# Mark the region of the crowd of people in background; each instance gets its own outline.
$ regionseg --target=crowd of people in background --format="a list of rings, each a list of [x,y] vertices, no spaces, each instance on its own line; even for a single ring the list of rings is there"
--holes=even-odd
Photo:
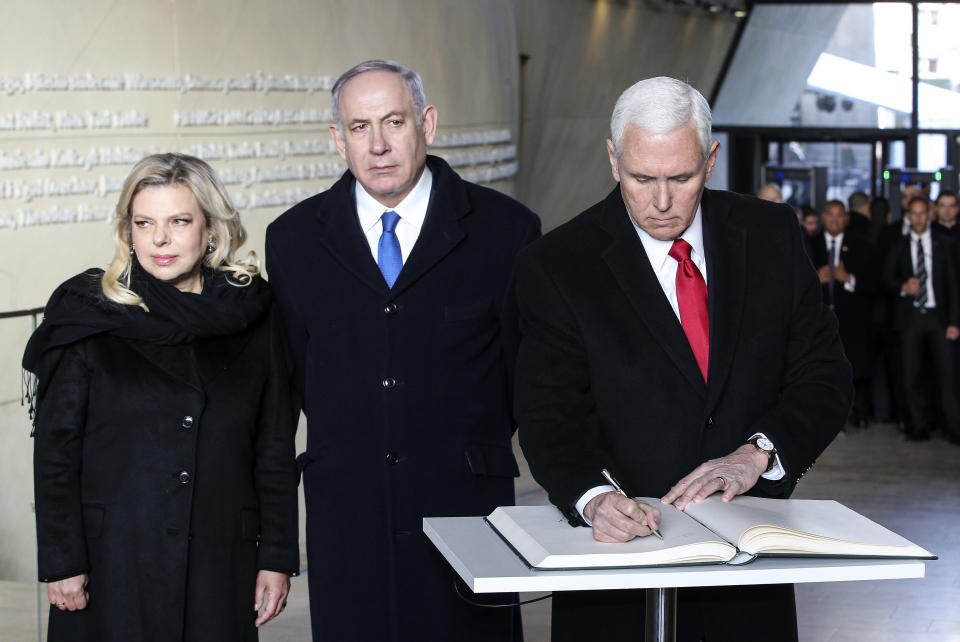
[[[960,203],[956,192],[944,189],[931,201],[929,185],[905,185],[900,196],[900,218],[892,221],[890,202],[882,197],[872,198],[862,191],[851,194],[847,203],[831,199],[820,211],[805,205],[796,212],[805,234],[805,245],[822,284],[824,301],[837,315],[843,347],[852,365],[856,395],[847,426],[864,428],[875,422],[895,422],[909,441],[924,441],[939,429],[948,442],[960,446],[960,407],[957,384],[960,344],[960,228],[956,224]],[[780,191],[776,185],[764,185],[757,195],[764,200],[781,201]]]

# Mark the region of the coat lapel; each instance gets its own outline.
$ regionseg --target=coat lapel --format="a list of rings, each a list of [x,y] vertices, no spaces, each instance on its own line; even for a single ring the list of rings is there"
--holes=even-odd
[[[685,378],[701,397],[705,396],[706,388],[704,380],[680,323],[673,311],[647,258],[643,245],[629,219],[618,186],[608,196],[600,213],[600,226],[613,237],[612,243],[603,251],[602,256],[639,317]]]
[[[354,178],[348,170],[330,189],[330,193],[317,213],[317,220],[319,224],[319,241],[342,266],[370,288],[385,293],[389,290],[370,251],[368,243],[359,224],[353,194]]]
[[[433,185],[427,214],[419,236],[392,289],[388,288],[369,249],[369,245],[358,222],[353,194],[354,178],[349,171],[331,188],[330,193],[317,215],[320,226],[320,241],[339,263],[369,287],[393,298],[409,287],[441,260],[466,237],[458,220],[468,212],[469,204],[462,181],[445,162],[429,155],[427,161],[433,174]]]
[[[745,277],[747,273],[746,248],[746,231],[732,224],[727,207],[711,198],[709,190],[705,190],[701,201],[704,237],[709,240],[707,253],[708,275],[708,295],[710,302],[710,352],[707,388],[707,408],[711,411],[719,399],[738,343],[745,300]]]
[[[391,298],[397,296],[412,285],[453,250],[466,236],[459,220],[469,211],[469,204],[462,181],[444,161],[435,157],[428,157],[428,163],[433,175],[433,184],[427,214],[419,236],[390,293]]]

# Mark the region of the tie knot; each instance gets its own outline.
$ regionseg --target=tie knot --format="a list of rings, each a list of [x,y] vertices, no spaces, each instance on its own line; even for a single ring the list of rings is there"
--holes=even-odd
[[[396,226],[400,218],[398,214],[394,211],[390,210],[384,212],[381,218],[383,227],[383,231],[389,233],[394,232]]]
[[[674,241],[668,255],[679,262],[690,259],[690,255],[692,248],[689,243],[682,239],[680,237]]]

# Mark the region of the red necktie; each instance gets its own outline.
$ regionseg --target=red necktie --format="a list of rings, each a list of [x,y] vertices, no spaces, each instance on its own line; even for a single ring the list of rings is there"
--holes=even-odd
[[[679,262],[676,277],[676,289],[682,326],[705,381],[707,381],[709,349],[709,326],[707,288],[701,273],[690,257],[691,247],[685,240],[677,238],[668,255]]]

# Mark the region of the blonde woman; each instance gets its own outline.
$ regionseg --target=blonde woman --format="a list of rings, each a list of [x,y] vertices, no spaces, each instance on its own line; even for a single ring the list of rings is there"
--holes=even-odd
[[[34,462],[39,579],[47,583],[50,604],[49,641],[257,640],[257,628],[283,611],[291,576],[299,570],[294,423],[287,385],[287,371],[272,318],[271,295],[252,253],[242,260],[236,254],[246,237],[238,215],[213,170],[200,159],[178,154],[158,154],[140,160],[126,180],[117,207],[114,230],[115,256],[106,271],[91,269],[65,282],[52,294],[43,322],[27,345],[23,367],[36,376],[33,394],[35,437]]]

